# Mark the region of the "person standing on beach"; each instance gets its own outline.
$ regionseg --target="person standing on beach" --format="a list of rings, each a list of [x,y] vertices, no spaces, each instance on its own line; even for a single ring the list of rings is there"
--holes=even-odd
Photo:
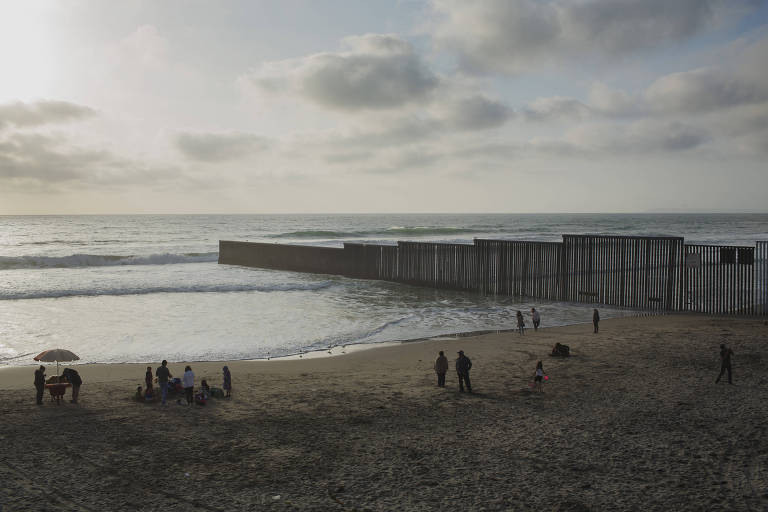
[[[34,383],[36,390],[36,401],[37,405],[43,405],[43,394],[45,387],[45,366],[41,365],[34,373]]]
[[[145,376],[146,391],[147,391],[151,392],[153,387],[153,381],[152,368],[148,365]]]
[[[437,383],[438,387],[444,387],[446,374],[448,370],[448,360],[445,356],[443,351],[440,351],[438,357],[435,362],[434,369],[437,375]]]
[[[193,396],[194,382],[194,374],[192,371],[190,366],[185,366],[185,372],[182,378],[182,383],[185,391],[186,401],[188,405],[192,405],[194,402]]]
[[[716,380],[716,383],[718,383],[726,371],[728,375],[728,384],[732,384],[732,380],[731,357],[735,354],[732,350],[724,344],[720,344],[721,370],[719,375]]]
[[[467,390],[470,394],[472,392],[469,372],[472,366],[471,360],[465,356],[463,350],[458,351],[459,356],[455,365],[458,376],[460,392],[464,392],[464,384],[466,384]]]
[[[66,379],[72,386],[72,398],[69,403],[78,403],[79,391],[80,387],[82,384],[82,379],[77,371],[68,368],[63,370],[62,374]]]
[[[517,320],[517,325],[519,334],[522,335],[524,334],[525,324],[522,312],[518,310],[516,314]]]
[[[156,371],[156,375],[161,394],[161,405],[166,405],[166,401],[168,384],[169,379],[173,377],[167,367],[167,361],[163,360],[160,367],[158,367]]]
[[[534,308],[531,308],[531,314],[534,331],[538,331],[537,330],[540,324],[540,315],[538,311]]]
[[[593,311],[593,315],[592,318],[594,329],[593,333],[598,333],[599,327],[600,316],[599,315],[598,309],[595,308]]]
[[[534,375],[534,389],[538,389],[539,392],[543,392],[543,381],[544,377],[543,368],[543,361],[538,361]]]
[[[231,387],[232,389],[231,380],[231,373],[227,366],[223,366],[223,388],[226,393],[225,398],[231,398]]]

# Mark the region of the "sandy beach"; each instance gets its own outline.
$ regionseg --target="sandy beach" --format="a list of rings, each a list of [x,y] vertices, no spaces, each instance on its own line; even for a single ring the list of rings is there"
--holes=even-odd
[[[2,425],[0,432],[0,510],[7,511],[62,510],[382,510],[766,510],[768,506],[768,428],[766,346],[768,327],[763,320],[682,316],[651,316],[602,321],[599,335],[588,324],[515,333],[498,333],[385,346],[332,357],[293,360],[192,363],[197,385],[203,377],[220,386],[223,363],[232,369],[234,391],[232,400],[211,400],[206,407],[138,403],[131,398],[148,365],[77,365],[84,381],[79,404],[34,403],[33,367],[0,370]],[[459,393],[455,372],[449,370],[446,389],[437,388],[432,366],[438,351],[444,349],[452,364],[460,348],[472,359],[473,394]],[[734,350],[734,385],[717,384],[719,343],[728,343]],[[532,393],[529,386],[538,359],[549,377],[542,394]],[[547,357],[554,342],[569,344],[573,356],[564,360]],[[184,363],[170,363],[172,375],[182,376]]]

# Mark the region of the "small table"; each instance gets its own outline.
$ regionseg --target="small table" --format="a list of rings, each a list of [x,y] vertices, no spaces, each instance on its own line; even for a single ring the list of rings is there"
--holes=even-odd
[[[51,383],[44,386],[49,390],[51,397],[51,401],[55,400],[59,404],[61,399],[63,399],[67,386],[68,388],[71,384],[69,383]]]

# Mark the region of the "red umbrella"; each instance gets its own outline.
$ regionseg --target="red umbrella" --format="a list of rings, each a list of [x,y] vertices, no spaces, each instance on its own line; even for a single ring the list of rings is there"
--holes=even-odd
[[[33,358],[35,361],[48,362],[57,362],[57,376],[58,374],[58,363],[61,362],[75,361],[80,359],[77,355],[70,351],[65,349],[58,349],[45,350]]]

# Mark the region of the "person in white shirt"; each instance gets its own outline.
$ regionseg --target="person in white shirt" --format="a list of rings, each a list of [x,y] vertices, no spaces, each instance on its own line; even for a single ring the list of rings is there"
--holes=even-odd
[[[538,311],[534,308],[531,308],[531,314],[534,331],[538,331],[537,330],[540,324],[540,315]]]
[[[186,400],[188,405],[192,405],[193,403],[194,374],[192,371],[190,366],[185,366],[185,372],[182,378],[182,382],[185,392]]]

